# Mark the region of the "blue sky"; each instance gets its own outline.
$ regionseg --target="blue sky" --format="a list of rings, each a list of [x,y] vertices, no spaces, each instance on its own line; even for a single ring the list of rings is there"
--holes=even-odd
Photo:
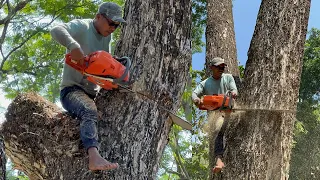
[[[235,0],[233,6],[233,11],[235,31],[237,51],[237,55],[239,62],[240,60],[240,65],[245,65],[247,58],[247,53],[250,43],[254,30],[257,16],[261,2],[261,0],[248,1],[239,0]],[[312,0],[308,28],[309,31],[313,27],[320,29],[320,0]],[[202,70],[204,66],[205,58],[205,48],[203,48],[203,52],[201,53],[194,54],[192,58],[192,63],[193,69],[198,70]],[[202,41],[205,41],[204,36]]]

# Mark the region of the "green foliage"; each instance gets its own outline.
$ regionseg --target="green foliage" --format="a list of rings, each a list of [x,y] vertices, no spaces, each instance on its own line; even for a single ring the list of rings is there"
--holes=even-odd
[[[320,111],[319,94],[316,94],[320,87],[320,49],[320,30],[312,28],[309,33],[309,37],[306,41],[302,72],[298,106],[297,109],[297,120],[295,124],[294,139],[294,147],[292,151],[292,155],[290,171],[290,179],[320,179]]]
[[[206,46],[205,45],[205,44],[202,40],[202,38],[206,24],[206,1],[204,0],[195,0],[193,1],[192,2],[192,29],[191,33],[192,41],[192,53],[197,53],[202,52],[202,47]]]
[[[244,71],[245,69],[243,65],[239,65],[241,66],[238,66],[240,73],[240,78],[244,78]]]
[[[64,48],[56,43],[52,43],[51,38],[47,32],[43,32],[38,34],[33,38],[25,43],[24,47],[17,50],[10,56],[10,60],[6,61],[4,64],[3,70],[7,73],[7,76],[4,76],[1,80],[4,87],[3,89],[6,94],[6,98],[13,98],[20,92],[24,92],[33,91],[42,93],[45,97],[51,101],[55,102],[59,95],[59,85],[61,77],[63,64],[62,62],[63,60]]]
[[[303,62],[303,66],[301,78],[300,91],[299,98],[305,100],[312,100],[315,93],[320,90],[320,30],[318,29],[312,28],[310,32],[309,33],[309,37],[306,41],[305,46],[305,50]]]

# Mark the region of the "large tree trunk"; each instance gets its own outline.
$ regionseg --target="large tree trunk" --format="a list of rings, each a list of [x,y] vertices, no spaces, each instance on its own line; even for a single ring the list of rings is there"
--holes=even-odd
[[[206,39],[206,65],[213,57],[219,57],[224,58],[228,68],[224,71],[233,75],[238,85],[240,81],[238,65],[236,49],[236,45],[235,38],[233,17],[232,8],[232,0],[207,0],[207,16]],[[209,133],[209,163],[210,179],[213,179],[211,171],[215,164],[214,147],[215,142],[213,136]],[[211,70],[206,67],[206,72],[207,76],[212,76]]]
[[[168,135],[172,122],[168,120],[168,113],[160,109],[158,105],[162,105],[173,111],[178,110],[182,93],[187,80],[191,59],[190,29],[191,25],[191,2],[187,0],[174,1],[162,0],[126,0],[125,15],[129,25],[123,27],[121,38],[116,55],[120,56],[125,55],[130,57],[133,62],[131,77],[136,80],[133,86],[133,90],[142,92],[154,98],[157,103],[131,93],[125,93],[105,91],[101,91],[96,100],[101,119],[98,124],[98,129],[101,145],[101,154],[110,161],[119,163],[120,168],[114,171],[93,173],[87,170],[87,158],[81,147],[79,151],[79,130],[77,121],[64,114],[57,117],[60,111],[55,105],[49,103],[37,95],[31,94],[19,95],[8,108],[7,119],[2,130],[8,154],[19,168],[28,174],[31,179],[154,179],[158,168],[158,163],[168,139]]]
[[[236,46],[234,28],[233,16],[232,9],[232,0],[207,0],[207,16],[206,39],[206,64],[211,59],[215,57],[220,57],[224,59],[228,67],[225,72],[230,73],[235,77],[239,78],[238,59],[237,61]],[[211,75],[210,69],[207,69],[207,75]]]
[[[293,2],[289,2],[280,0],[263,0],[260,9],[255,30],[248,54],[248,59],[246,65],[243,87],[241,91],[241,99],[242,107],[253,108],[282,109],[296,110],[296,107],[299,87],[303,53],[308,21],[310,5],[310,0],[298,0]],[[223,174],[223,179],[288,179],[290,155],[291,151],[293,128],[295,117],[295,113],[287,113],[272,111],[253,111],[234,113],[232,118],[226,135],[227,143],[225,155],[226,168]]]
[[[104,120],[99,123],[99,127],[104,130],[100,132],[102,144],[102,150],[109,159],[119,162],[121,169],[114,171],[109,175],[115,179],[154,179],[157,172],[159,161],[165,146],[167,143],[171,124],[168,120],[168,113],[160,109],[158,105],[162,105],[171,110],[176,111],[180,106],[180,100],[186,84],[191,63],[191,0],[185,0],[174,1],[164,0],[154,0],[147,2],[144,0],[136,0],[134,1],[127,1],[126,9],[129,25],[124,28],[122,32],[121,40],[118,44],[117,55],[129,55],[133,61],[133,66],[132,75],[136,81],[133,86],[134,90],[147,94],[155,99],[157,103],[152,102],[148,99],[129,93],[125,94],[121,93],[116,94],[105,91],[97,98],[97,104]],[[140,15],[135,15],[138,11]]]

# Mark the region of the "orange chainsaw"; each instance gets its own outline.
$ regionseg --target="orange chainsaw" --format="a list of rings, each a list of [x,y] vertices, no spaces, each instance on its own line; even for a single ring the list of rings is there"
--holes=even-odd
[[[230,110],[232,109],[234,104],[233,102],[233,98],[231,94],[232,93],[227,92],[226,94],[211,95],[207,95],[203,96],[202,102],[199,107],[200,110],[218,110],[223,111]]]
[[[206,110],[217,111],[215,110],[228,112],[241,111],[266,111],[285,112],[293,113],[297,112],[295,110],[283,109],[267,109],[247,108],[234,108],[234,100],[230,91],[226,91],[228,92],[225,94],[211,95],[207,95],[203,96],[202,103],[199,105],[199,109],[202,110]]]
[[[97,51],[92,53],[85,57],[84,63],[83,65],[77,64],[79,63],[71,58],[71,54],[66,54],[65,59],[66,63],[84,75],[87,76],[87,80],[93,83],[98,85],[107,90],[110,90],[118,88],[118,85],[129,85],[129,69],[131,65],[131,61],[128,57],[116,58],[118,59],[113,58],[112,55],[107,52],[103,51]]]
[[[86,76],[89,81],[100,86],[105,89],[108,90],[116,89],[120,87],[128,92],[133,93],[146,97],[154,102],[160,108],[164,110],[169,113],[170,119],[176,124],[183,128],[188,130],[192,130],[192,125],[187,121],[181,118],[171,111],[163,106],[158,104],[157,100],[156,100],[148,95],[143,93],[134,91],[126,86],[131,84],[129,84],[129,69],[131,65],[131,60],[127,57],[117,58],[113,58],[112,55],[107,52],[103,51],[97,51],[90,54],[85,58],[84,65],[79,65],[77,61],[71,59],[71,55],[66,53],[65,60],[66,58],[66,63],[81,73]]]

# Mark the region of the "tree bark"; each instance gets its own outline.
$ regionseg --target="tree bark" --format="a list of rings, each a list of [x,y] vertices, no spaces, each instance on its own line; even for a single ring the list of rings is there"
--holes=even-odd
[[[238,59],[237,61],[236,44],[235,37],[233,16],[232,9],[232,0],[207,0],[207,16],[206,39],[206,65],[209,60],[215,57],[219,57],[223,58],[228,66],[225,71],[227,73],[231,73],[235,77],[239,78]],[[206,68],[207,75],[211,75],[211,70]]]
[[[187,81],[191,60],[191,1],[187,0],[174,1],[164,0],[154,0],[147,2],[144,0],[137,0],[133,1],[128,1],[125,9],[128,25],[122,30],[121,39],[117,45],[117,51],[114,52],[119,56],[126,55],[132,58],[133,64],[131,77],[136,80],[133,86],[133,90],[147,94],[155,99],[157,103],[131,93],[123,94],[116,94],[105,91],[97,98],[98,109],[102,112],[103,121],[98,125],[104,130],[100,132],[102,146],[102,150],[110,160],[117,161],[122,168],[109,174],[112,179],[151,179],[155,178],[162,153],[167,142],[171,124],[168,120],[168,114],[164,111],[159,109],[157,104],[162,105],[171,110],[175,111],[179,108],[181,96]],[[136,13],[139,12],[139,17]]]
[[[0,143],[0,180],[5,180],[6,178],[6,163],[7,161],[5,152],[4,148],[5,150],[4,143],[2,138],[1,136]]]
[[[94,172],[88,171],[86,154],[79,145],[79,125],[77,120],[71,118],[65,114],[60,115],[61,110],[37,95],[31,94],[19,95],[8,108],[7,119],[2,128],[7,153],[12,159],[14,163],[32,179],[154,179],[157,173],[159,161],[167,141],[172,122],[168,120],[169,115],[157,105],[161,105],[173,111],[178,109],[187,79],[191,62],[191,4],[190,0],[171,1],[167,0],[127,0],[125,7],[125,17],[128,24],[123,27],[121,38],[117,47],[116,55],[121,56],[125,55],[130,57],[133,63],[131,70],[131,77],[136,80],[131,89],[147,94],[155,99],[156,103],[132,93],[126,93],[115,91],[106,91],[102,90],[95,100],[102,119],[98,123],[98,129],[101,145],[101,154],[110,161],[119,163],[120,168],[116,170],[100,172]]]
[[[237,85],[240,85],[240,74],[238,64],[236,49],[236,44],[235,37],[233,16],[232,9],[232,0],[207,0],[207,16],[206,39],[206,65],[213,57],[220,57],[226,60],[227,67],[224,73],[229,73],[233,75]],[[214,138],[209,132],[208,136],[209,140],[209,169],[210,175],[209,179],[214,179],[213,175],[211,172],[212,167],[216,164],[216,160],[214,154],[214,146],[215,142]],[[206,67],[206,76],[212,76],[211,70]]]
[[[244,79],[240,102],[241,107],[250,108],[285,109],[295,110],[297,104],[303,53],[308,21],[311,0],[298,0],[290,3],[286,1],[278,0],[263,0],[260,8],[254,33],[249,50]],[[226,168],[222,175],[222,179],[288,179],[290,155],[291,151],[292,139],[295,117],[295,113],[287,113],[271,111],[263,111],[254,110],[250,111],[234,113],[230,121],[226,137],[227,141],[225,156]]]

